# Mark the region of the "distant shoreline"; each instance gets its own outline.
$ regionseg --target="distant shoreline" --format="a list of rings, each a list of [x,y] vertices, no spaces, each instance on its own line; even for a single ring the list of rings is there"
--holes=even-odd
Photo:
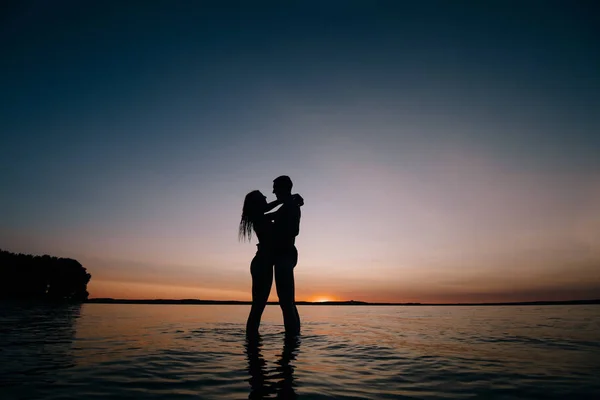
[[[534,306],[539,305],[593,305],[600,304],[600,299],[594,299],[590,300],[550,301],[509,302],[487,303],[389,303],[354,301],[335,301],[317,302],[299,301],[295,303],[298,305],[304,305],[323,306],[327,305],[344,306],[523,306],[530,305]],[[92,298],[83,303],[110,304],[172,304],[195,305],[251,305],[251,301],[217,300],[209,300],[187,299],[176,300],[164,299],[124,299],[102,298]],[[269,305],[278,305],[278,302],[268,302]]]

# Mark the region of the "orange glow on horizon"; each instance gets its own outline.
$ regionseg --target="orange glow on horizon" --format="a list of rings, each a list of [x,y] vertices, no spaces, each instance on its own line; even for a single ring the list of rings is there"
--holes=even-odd
[[[310,298],[308,301],[313,302],[323,302],[336,301],[336,300],[333,296],[323,295],[318,295]]]
[[[419,293],[404,294],[405,296],[382,293],[375,288],[370,290],[365,290],[361,293],[354,293],[350,295],[346,293],[331,294],[297,293],[296,300],[312,302],[345,301],[353,300],[374,303],[427,303],[431,304],[456,303],[514,302],[547,300],[552,301],[559,301],[597,298],[594,293],[578,296],[574,293],[533,292],[529,294],[519,293],[483,293],[479,294],[454,292],[455,293],[442,292],[432,293],[426,289]],[[176,300],[185,299],[218,300],[251,301],[251,292],[245,288],[232,289],[205,287],[191,287],[108,280],[92,280],[88,286],[90,298],[147,299],[169,299]],[[278,301],[276,292],[273,288],[268,300],[274,303]]]
[[[240,291],[208,288],[194,288],[182,286],[178,286],[132,282],[126,282],[97,280],[98,281],[91,281],[88,287],[90,294],[89,298],[108,298],[131,299],[192,299],[215,300],[239,300],[246,301],[251,300],[251,295],[248,291],[238,290]]]

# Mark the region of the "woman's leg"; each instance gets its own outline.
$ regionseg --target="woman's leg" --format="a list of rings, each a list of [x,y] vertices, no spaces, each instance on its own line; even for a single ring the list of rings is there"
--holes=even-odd
[[[267,302],[271,289],[273,278],[273,265],[270,258],[257,254],[253,259],[251,264],[252,284],[252,304],[247,323],[246,331],[247,335],[257,335],[259,329],[261,317]]]
[[[300,319],[295,302],[295,293],[294,268],[297,263],[297,252],[295,248],[293,250],[279,256],[275,262],[275,275],[276,287],[280,306],[282,310],[286,334],[296,335],[300,333]]]

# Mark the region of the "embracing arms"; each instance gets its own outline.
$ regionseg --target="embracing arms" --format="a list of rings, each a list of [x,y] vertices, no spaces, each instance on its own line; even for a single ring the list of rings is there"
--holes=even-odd
[[[280,200],[276,200],[267,204],[265,211],[265,215],[272,221],[279,210],[271,213],[267,212],[284,203]],[[292,196],[293,200],[299,207],[304,205],[304,199],[298,194],[293,194]]]
[[[282,204],[282,201],[280,200],[275,200],[267,204],[264,213],[266,214],[274,208]]]

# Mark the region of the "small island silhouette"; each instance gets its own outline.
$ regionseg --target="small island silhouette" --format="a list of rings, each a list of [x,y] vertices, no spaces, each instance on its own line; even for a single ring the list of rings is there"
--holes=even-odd
[[[91,279],[91,275],[78,261],[68,258],[59,258],[47,255],[37,256],[26,254],[18,254],[0,249],[0,300],[26,300],[82,302],[88,299],[87,285]]]

